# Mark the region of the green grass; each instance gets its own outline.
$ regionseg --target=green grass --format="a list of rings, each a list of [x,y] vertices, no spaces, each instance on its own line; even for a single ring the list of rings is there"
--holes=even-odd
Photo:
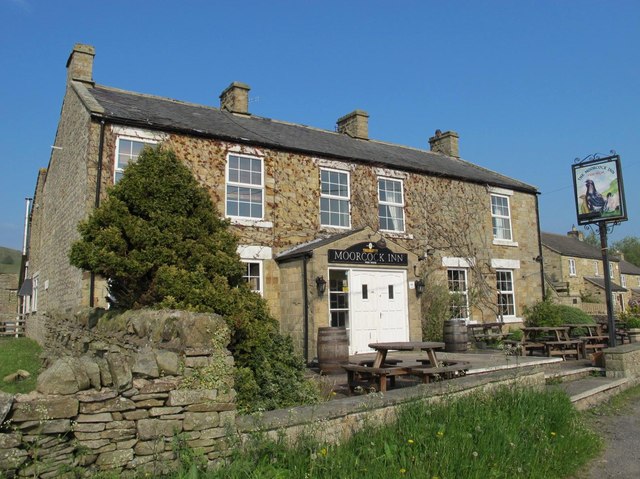
[[[302,439],[292,448],[280,441],[272,441],[257,437],[249,449],[235,454],[231,465],[213,472],[194,475],[193,466],[174,477],[237,478],[417,478],[559,478],[568,476],[599,453],[602,446],[601,439],[584,425],[582,416],[573,407],[565,394],[560,392],[540,392],[505,388],[490,394],[475,394],[459,399],[446,400],[438,405],[411,404],[402,408],[397,423],[385,426],[368,425],[347,442],[338,446],[320,443],[310,439]]]
[[[585,416],[589,417],[594,416],[609,416],[621,414],[628,410],[631,404],[640,398],[640,385],[630,388],[614,396],[606,402],[599,405],[584,412]]]
[[[39,358],[41,351],[40,346],[33,340],[26,338],[0,338],[0,390],[13,394],[30,392],[35,389],[37,376],[40,369],[41,362]],[[17,371],[19,368],[28,371],[32,376],[26,380],[12,383],[3,382],[4,377]]]
[[[21,262],[21,253],[20,251],[0,246],[0,274],[15,274],[19,273]]]

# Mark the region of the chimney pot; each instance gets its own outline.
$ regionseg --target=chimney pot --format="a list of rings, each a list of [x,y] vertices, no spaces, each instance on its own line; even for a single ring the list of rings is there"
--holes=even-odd
[[[584,241],[584,233],[581,231],[577,230],[577,229],[574,224],[571,231],[567,232],[567,235],[576,239],[580,241]]]
[[[444,154],[453,157],[459,158],[459,136],[457,132],[451,131],[442,132],[438,128],[433,137],[429,138],[429,142],[431,151]]]
[[[233,82],[220,94],[220,109],[229,111],[233,113],[248,114],[248,100],[250,88],[248,85],[240,82]]]
[[[346,134],[349,136],[360,139],[368,139],[368,120],[369,116],[368,113],[362,110],[355,110],[350,113],[342,117],[337,120],[337,130],[339,133]]]
[[[95,54],[94,46],[77,43],[74,47],[69,57],[66,65],[67,69],[67,82],[74,80],[87,83],[94,85],[92,74],[93,66],[93,62]]]

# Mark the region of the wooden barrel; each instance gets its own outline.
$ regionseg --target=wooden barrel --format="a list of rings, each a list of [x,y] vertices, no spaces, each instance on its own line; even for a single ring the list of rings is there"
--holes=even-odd
[[[467,328],[465,320],[457,319],[453,319],[444,321],[444,332],[445,352],[462,352],[467,351],[468,336],[467,332]]]
[[[349,345],[347,331],[345,328],[337,327],[318,327],[317,348],[317,353],[319,366],[323,374],[337,374],[345,372],[340,365],[349,363]]]

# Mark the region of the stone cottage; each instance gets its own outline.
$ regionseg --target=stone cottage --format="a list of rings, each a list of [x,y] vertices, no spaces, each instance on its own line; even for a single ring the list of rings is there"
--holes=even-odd
[[[574,228],[565,235],[541,232],[544,260],[544,269],[548,284],[555,297],[562,303],[580,307],[584,303],[606,303],[604,268],[601,249],[585,242],[583,233]],[[632,291],[627,287],[633,285],[640,286],[640,268],[622,259],[618,253],[609,255],[609,268],[614,308],[619,311],[623,311],[631,298]]]
[[[457,297],[450,316],[475,321],[520,322],[522,309],[543,296],[536,187],[460,159],[457,133],[435,131],[428,151],[369,139],[367,113],[359,109],[339,118],[334,132],[251,115],[249,109],[249,85],[235,82],[221,93],[219,107],[192,104],[103,86],[94,82],[92,71],[95,52],[92,46],[77,44],[68,59],[66,89],[56,137],[48,167],[39,173],[31,215],[28,276],[32,281],[34,300],[28,330],[32,337],[43,338],[42,313],[53,310],[70,311],[80,306],[105,306],[106,289],[104,280],[70,266],[67,252],[78,235],[76,225],[104,200],[109,189],[146,145],[162,144],[172,148],[209,192],[219,214],[229,219],[239,242],[238,254],[246,266],[246,280],[266,299],[283,332],[289,334],[308,361],[315,357],[318,327],[345,327],[348,332],[351,353],[366,352],[371,341],[421,340],[421,304],[431,283],[439,282]]]

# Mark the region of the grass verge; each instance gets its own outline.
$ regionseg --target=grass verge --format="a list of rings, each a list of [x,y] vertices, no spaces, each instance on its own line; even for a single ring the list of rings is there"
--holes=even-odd
[[[37,377],[41,364],[39,356],[41,352],[41,347],[33,340],[26,338],[0,338],[0,390],[11,394],[20,393],[26,393],[35,389]],[[7,383],[2,379],[10,374],[15,373],[19,368],[28,371],[31,375],[28,379],[13,383]]]
[[[477,394],[432,405],[417,403],[401,408],[397,423],[384,426],[368,425],[347,442],[339,446],[324,444],[308,437],[300,440],[292,448],[282,440],[273,441],[258,436],[249,449],[235,454],[229,466],[197,477],[234,479],[239,478],[428,478],[555,478],[566,477],[600,452],[602,444],[598,436],[586,427],[582,416],[574,409],[566,395],[560,392],[543,392],[506,388],[490,394]]]

